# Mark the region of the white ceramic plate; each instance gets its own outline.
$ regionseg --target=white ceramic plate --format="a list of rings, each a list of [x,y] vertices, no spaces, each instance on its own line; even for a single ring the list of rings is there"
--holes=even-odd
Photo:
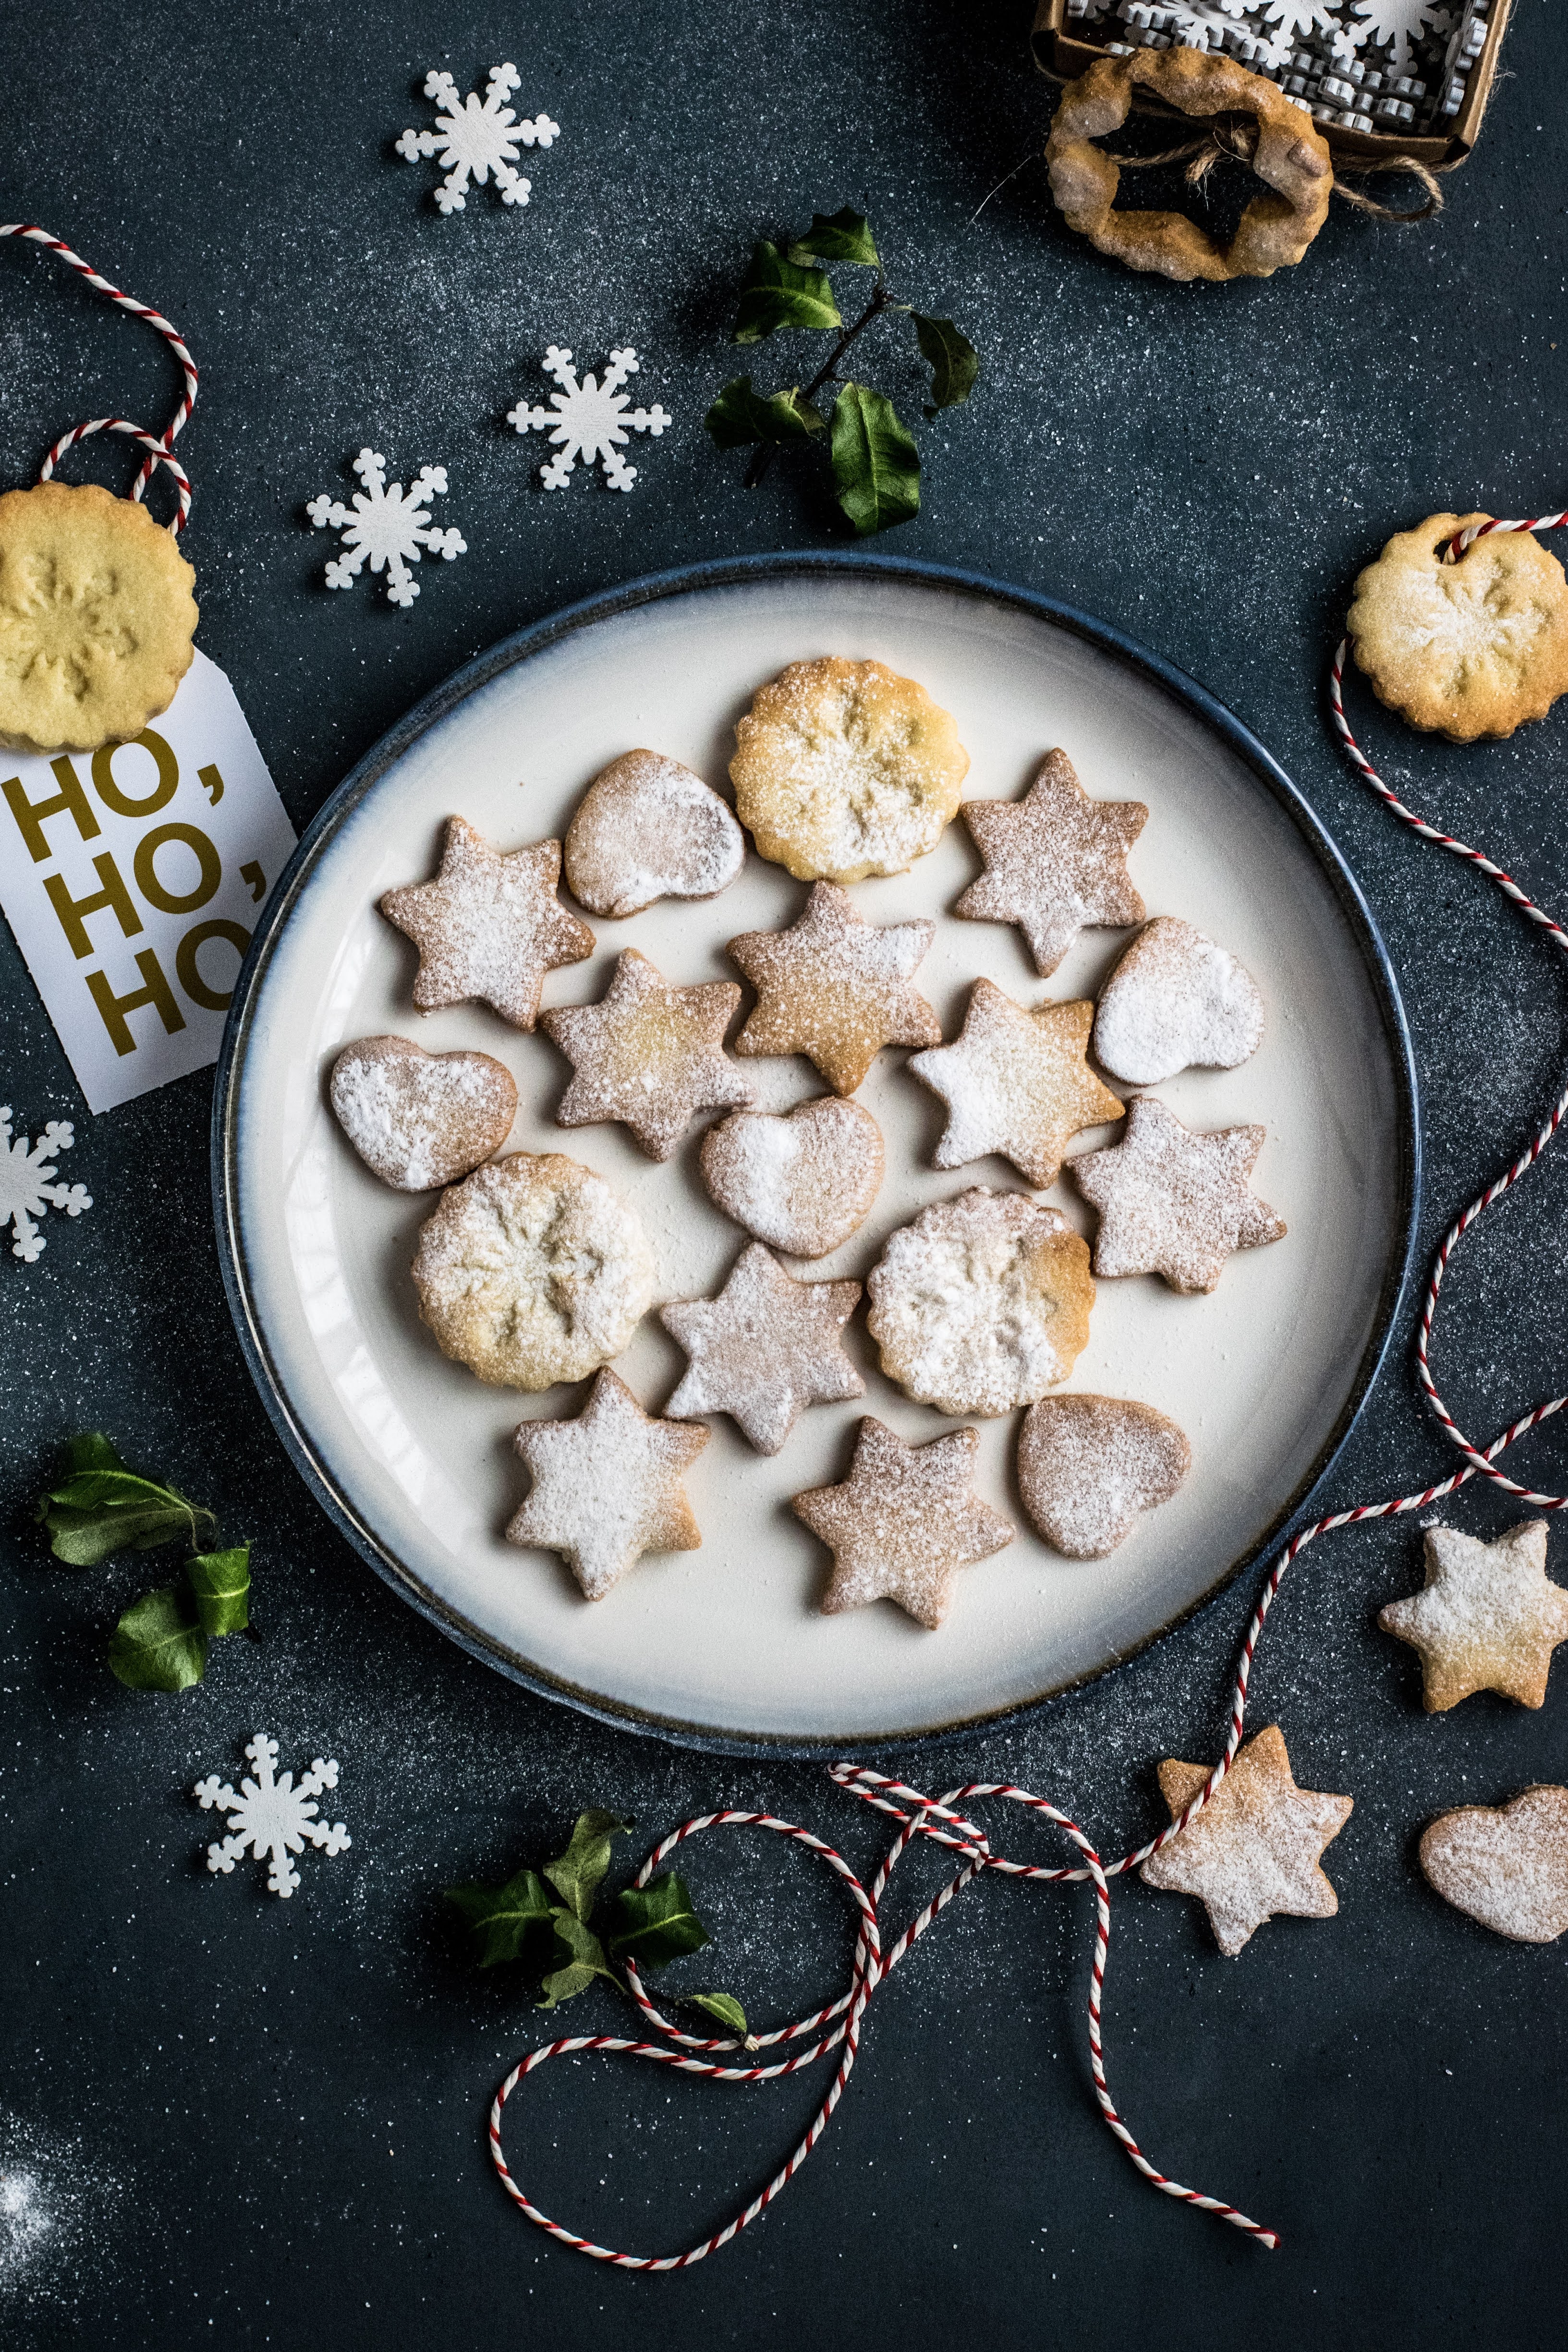
[[[1112,1664],[1182,1617],[1281,1528],[1340,1445],[1376,1370],[1405,1269],[1417,1180],[1414,1087],[1397,992],[1364,906],[1331,844],[1259,745],[1198,688],[1097,625],[1020,591],[893,561],[763,558],[640,583],[522,633],[430,698],[344,784],[312,825],[271,903],[236,997],[216,1100],[214,1167],[232,1306],[264,1399],[314,1490],[375,1568],[470,1649],[534,1686],[626,1724],[726,1746],[837,1749],[958,1728],[1024,1706]],[[564,1132],[551,1118],[570,1073],[544,1034],[522,1035],[479,1004],[421,1018],[411,1006],[412,950],[375,910],[382,891],[433,872],[445,818],[457,811],[504,847],[562,834],[588,780],[616,753],[645,743],[689,763],[723,791],[734,719],[786,661],[828,653],[874,657],[919,680],[954,715],[972,758],[968,796],[1016,797],[1047,748],[1064,746],[1091,796],[1142,799],[1152,813],[1131,867],[1151,911],[1184,916],[1238,954],[1263,989],[1268,1022],[1260,1051],[1235,1072],[1189,1072],[1158,1091],[1189,1125],[1265,1124],[1255,1186],[1289,1221],[1285,1242],[1233,1257],[1213,1295],[1183,1298],[1152,1277],[1105,1282],[1069,1389],[1142,1398],[1175,1418],[1191,1437],[1194,1467],[1183,1490],[1104,1561],[1068,1562],[1032,1534],[1011,1484],[1017,1415],[983,1425],[978,1489],[1019,1528],[1009,1549],[960,1573],[948,1622],[931,1633],[888,1602],[829,1619],[816,1610],[827,1559],[787,1507],[793,1493],[844,1476],[859,1413],[873,1412],[910,1440],[954,1426],[884,1380],[858,1315],[848,1342],[868,1380],[864,1401],[809,1411],[776,1457],[757,1456],[723,1416],[687,1481],[703,1548],[646,1561],[593,1606],[555,1556],[507,1547],[500,1532],[528,1485],[509,1440],[520,1418],[575,1412],[585,1389],[527,1397],[489,1389],[441,1355],[419,1321],[409,1271],[420,1223],[435,1204],[380,1186],[348,1148],[325,1106],[324,1076],[343,1042],[386,1030],[495,1055],[515,1073],[521,1105],[510,1149],[567,1150],[634,1202],[660,1260],[662,1298],[711,1295],[747,1238],[711,1206],[695,1174],[698,1135],[659,1166],[613,1124]],[[946,915],[979,862],[961,824],[910,874],[856,887],[868,919],[940,919],[919,983],[952,1035],[972,979],[984,972],[1026,1003],[1093,993],[1130,935],[1088,931],[1047,984],[1037,978],[1018,931]],[[598,924],[595,957],[546,979],[545,1005],[598,999],[616,952],[635,943],[673,981],[731,977],[726,940],[794,920],[806,888],[756,856],[721,898]],[[865,1276],[892,1226],[972,1183],[1021,1184],[998,1160],[944,1175],[929,1166],[942,1108],[887,1051],[859,1093],[885,1132],[889,1176],[868,1223],[837,1255],[797,1272]],[[651,1314],[616,1367],[650,1410],[663,1406],[684,1360]],[[748,1061],[762,1105],[779,1108],[824,1091],[806,1062]],[[1066,1182],[1046,1195],[1088,1233],[1091,1213]]]

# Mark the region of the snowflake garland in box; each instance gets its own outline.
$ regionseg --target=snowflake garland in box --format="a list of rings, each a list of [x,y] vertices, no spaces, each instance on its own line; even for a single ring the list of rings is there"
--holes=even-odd
[[[433,526],[427,509],[431,497],[447,493],[447,478],[445,467],[424,467],[405,493],[400,482],[387,487],[384,457],[366,446],[352,463],[364,488],[353,494],[352,509],[325,493],[309,502],[306,510],[314,528],[331,528],[342,532],[343,552],[326,565],[324,578],[329,589],[349,588],[368,561],[373,574],[387,570],[387,600],[400,608],[411,605],[420,590],[409,569],[425,550],[448,562],[468,551],[459,530]]]
[[[627,465],[619,452],[628,439],[628,429],[658,436],[674,421],[660,405],[632,410],[621,385],[640,368],[637,354],[632,347],[613,350],[601,383],[591,372],[578,382],[571,350],[552,345],[545,353],[542,367],[560,387],[546,405],[531,406],[522,402],[507,413],[507,420],[521,436],[531,429],[545,431],[558,452],[540,471],[541,485],[549,489],[563,488],[580,459],[591,469],[596,459],[602,461],[606,486],[628,493],[637,480],[637,467]]]
[[[476,92],[462,100],[451,74],[432,68],[424,84],[424,94],[437,103],[437,127],[420,131],[406,128],[395,144],[395,152],[409,163],[437,157],[447,176],[434,191],[435,202],[443,215],[464,210],[469,181],[480,186],[492,180],[503,205],[521,207],[529,203],[532,183],[514,169],[520,146],[549,149],[561,129],[545,112],[520,122],[504,101],[521,83],[514,65],[507,62],[491,69],[482,102]]]
[[[1404,71],[1411,64],[1413,44],[1432,27],[1437,0],[1352,0],[1352,32],[1362,40],[1392,47],[1392,64],[1396,70]]]
[[[83,1185],[57,1182],[57,1157],[75,1145],[74,1129],[71,1122],[50,1120],[35,1144],[26,1136],[13,1138],[11,1107],[0,1107],[0,1235],[9,1227],[13,1234],[12,1255],[28,1265],[37,1261],[47,1245],[35,1223],[52,1206],[73,1219],[93,1205],[91,1196]]]
[[[196,1784],[193,1792],[204,1810],[219,1809],[232,1824],[221,1842],[207,1846],[208,1871],[229,1874],[248,1852],[269,1861],[268,1891],[287,1898],[301,1882],[289,1856],[302,1853],[306,1842],[330,1855],[339,1854],[353,1843],[345,1823],[319,1821],[316,1798],[337,1786],[339,1769],[336,1759],[316,1759],[296,1786],[290,1770],[274,1778],[279,1743],[265,1734],[257,1734],[244,1749],[256,1769],[256,1779],[243,1778],[239,1793],[215,1774]]]

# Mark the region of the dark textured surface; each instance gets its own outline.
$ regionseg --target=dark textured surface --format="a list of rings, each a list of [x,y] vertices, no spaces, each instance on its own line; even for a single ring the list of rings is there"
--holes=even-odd
[[[1000,2341],[1474,2344],[1559,2342],[1568,1952],[1502,1943],[1437,1903],[1414,1868],[1415,1837],[1434,1810],[1568,1776],[1563,1667],[1539,1715],[1483,1696],[1427,1720],[1410,1656],[1374,1631],[1375,1605],[1418,1580],[1419,1536],[1409,1521],[1324,1538],[1282,1598],[1255,1672],[1255,1722],[1280,1720],[1301,1782],[1356,1796],[1330,1860],[1338,1920],[1277,1922],[1224,1962],[1194,1906],[1131,1885],[1118,1894],[1106,2020],[1112,2085],[1159,2162],[1282,2229],[1273,2258],[1140,2184],[1094,2116],[1082,2040],[1091,1913],[1085,1894],[983,1885],[947,1913],[871,2011],[864,2059],[826,2140],[774,2215],[690,2277],[625,2279],[551,2246],[507,2207],[484,2153],[484,2100],[540,2024],[507,1971],[475,1977],[442,1921],[439,1886],[538,1854],[586,1801],[633,1810],[648,1831],[728,1801],[804,1817],[869,1866],[877,1833],[816,1772],[698,1758],[605,1733],[514,1690],[463,1657],[372,1579],[305,1498],[246,1379],[219,1289],[206,1182],[207,1076],[89,1121],[7,934],[0,934],[0,1089],[24,1129],[73,1116],[94,1207],[28,1268],[0,1251],[5,1726],[0,2188],[32,2175],[54,2225],[23,2257],[0,2194],[0,2335],[23,2345],[468,2346],[496,2340],[940,2345],[959,2326]],[[747,239],[849,201],[870,212],[901,291],[969,326],[985,367],[973,407],[922,429],[927,508],[889,546],[1034,583],[1138,635],[1225,698],[1290,768],[1359,872],[1402,977],[1426,1088],[1428,1241],[1527,1135],[1559,1082],[1564,998],[1557,962],[1479,880],[1420,847],[1356,786],[1322,730],[1319,676],[1350,577],[1389,532],[1447,503],[1515,514],[1562,494],[1564,392],[1563,30],[1542,0],[1522,0],[1491,122],[1441,222],[1401,234],[1337,210],[1303,267],[1264,284],[1185,290],[1120,272],[1064,232],[1033,163],[971,215],[1039,138],[1049,99],[1024,61],[1027,11],[805,0],[746,21],[709,7],[566,8],[67,6],[49,21],[7,0],[0,22],[13,60],[0,211],[42,220],[186,331],[205,377],[188,436],[204,647],[232,677],[297,824],[402,709],[477,649],[569,597],[696,556],[819,541],[831,528],[816,494],[787,469],[750,498],[700,430]],[[559,2066],[514,2105],[509,2147],[544,2205],[617,2246],[660,2251],[705,2231],[771,2172],[824,2084],[732,2093],[592,2059]],[[41,1463],[75,1426],[103,1425],[253,1538],[264,1643],[224,1644],[197,1693],[138,1698],[102,1668],[105,1625],[148,1578],[133,1556],[85,1576],[47,1566],[24,1516]],[[1134,1665],[938,1769],[1024,1780],[1075,1811],[1111,1852],[1157,1822],[1156,1759],[1214,1753],[1247,1593],[1237,1590]],[[1560,1385],[1564,1168],[1549,1160],[1468,1243],[1452,1275],[1437,1354],[1460,1418],[1485,1433]],[[110,406],[163,420],[173,378],[157,341],[16,243],[0,249],[0,473],[19,482],[66,422]],[[690,1870],[721,1949],[681,1977],[729,1984],[768,2019],[836,1990],[848,1951],[841,1907],[796,1855],[712,1841]],[[293,1762],[335,1752],[355,1844],[285,1905],[197,1866],[209,1825],[184,1792],[263,1724]],[[400,615],[365,591],[328,598],[301,507],[371,438],[398,473],[444,461],[470,552]],[[1458,752],[1370,717],[1391,782],[1561,904],[1568,864],[1555,799],[1568,732],[1563,711],[1504,745]],[[639,389],[676,416],[627,499],[581,478],[561,498],[531,487],[539,453],[500,425],[549,341],[645,353]],[[390,149],[433,62],[470,88],[503,56],[563,128],[521,215],[480,194],[449,221]],[[1405,1490],[1450,1467],[1397,1358],[1324,1506]],[[1474,1533],[1510,1523],[1507,1498],[1467,1488],[1449,1514]],[[1524,1449],[1531,1477],[1568,1484],[1557,1423]],[[606,1990],[573,2006],[574,2030],[618,2030],[627,2013]],[[805,372],[805,342],[763,347],[760,383]],[[889,358],[876,373],[913,408],[915,375]]]

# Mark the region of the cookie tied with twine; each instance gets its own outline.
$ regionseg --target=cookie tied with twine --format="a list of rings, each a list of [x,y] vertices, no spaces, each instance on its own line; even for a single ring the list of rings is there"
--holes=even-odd
[[[1411,530],[1394,534],[1357,579],[1346,625],[1354,660],[1381,700],[1416,728],[1464,744],[1483,737],[1508,738],[1521,723],[1542,717],[1568,687],[1568,580],[1561,565],[1525,528],[1495,525],[1489,515],[1438,512]]]

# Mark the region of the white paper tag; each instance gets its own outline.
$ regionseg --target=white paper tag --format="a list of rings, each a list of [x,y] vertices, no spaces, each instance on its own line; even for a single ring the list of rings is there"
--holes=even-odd
[[[136,740],[88,753],[26,756],[0,751],[0,901],[91,1110],[98,1114],[216,1061],[234,982],[260,905],[294,849],[294,832],[227,677],[198,651],[169,709]]]

